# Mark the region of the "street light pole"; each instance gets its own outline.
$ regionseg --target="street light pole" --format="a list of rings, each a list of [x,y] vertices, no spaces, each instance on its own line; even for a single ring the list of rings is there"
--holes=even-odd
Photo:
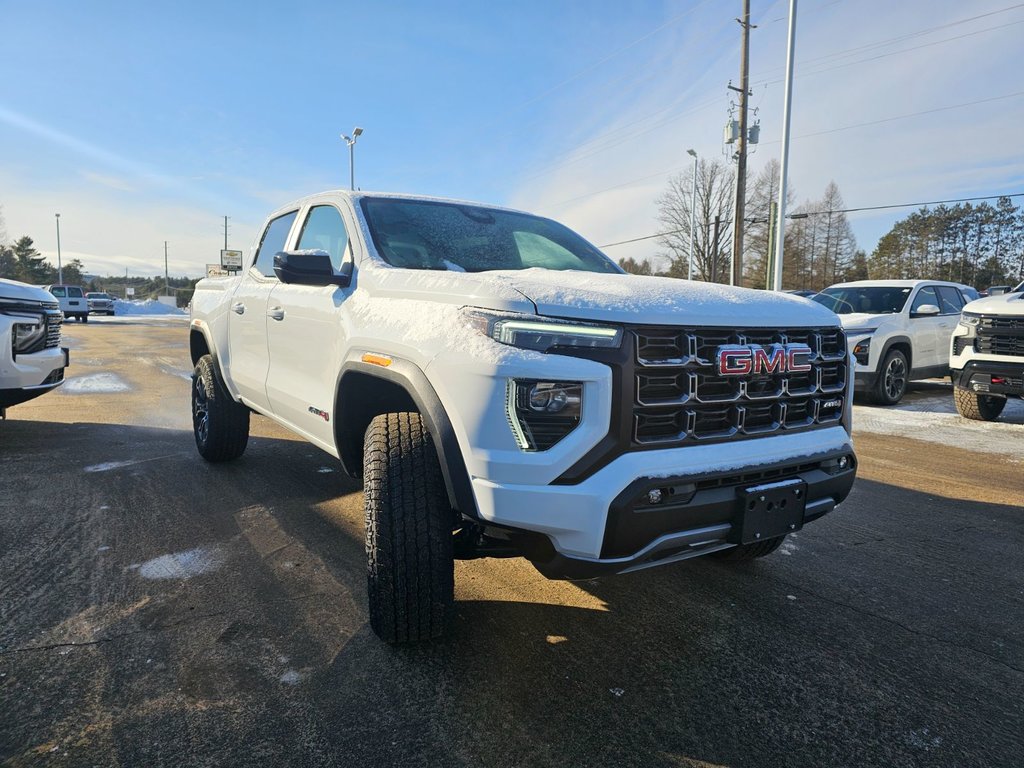
[[[688,275],[689,280],[693,279],[694,246],[695,230],[695,217],[697,186],[698,156],[695,150],[691,148],[686,151],[694,158],[694,164],[692,188],[691,203],[690,242],[689,242]]]
[[[62,273],[61,248],[60,241],[60,230],[59,225],[60,213],[55,213],[56,223],[57,246],[58,256],[58,284],[63,284]]]
[[[774,271],[773,289],[780,292],[782,288],[784,242],[788,172],[793,70],[796,27],[797,0],[790,0],[788,31],[788,43],[786,63],[786,76],[784,94],[782,143],[780,166],[780,181],[776,225]]]
[[[362,134],[363,130],[361,127],[354,127],[351,137],[341,133],[341,137],[347,144],[349,149],[350,159],[350,189],[355,191],[354,176],[354,147],[359,136]]]

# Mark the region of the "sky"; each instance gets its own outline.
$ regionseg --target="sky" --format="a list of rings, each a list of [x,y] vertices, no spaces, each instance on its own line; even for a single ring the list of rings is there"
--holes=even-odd
[[[229,247],[248,251],[267,213],[299,196],[349,185],[348,149],[338,134],[364,127],[355,149],[356,184],[363,189],[441,195],[508,205],[559,219],[599,246],[659,232],[656,201],[671,175],[689,166],[688,147],[707,158],[725,158],[722,136],[739,73],[741,0],[446,2],[267,2],[87,3],[0,0],[5,31],[0,61],[0,207],[9,241],[26,234],[56,264],[55,213],[60,213],[62,259],[80,258],[88,274],[159,275],[164,271],[164,241],[171,276],[202,276],[224,245],[223,216],[229,216]],[[1024,46],[1024,4],[1001,0],[799,0],[789,180],[798,202],[818,198],[833,179],[850,208],[1024,192],[1024,84],[1017,75]],[[751,102],[761,126],[760,143],[749,161],[751,176],[780,153],[788,1],[751,0]],[[858,246],[869,252],[894,222],[914,209],[850,214]],[[605,248],[610,257],[650,258],[659,252],[655,240]]]

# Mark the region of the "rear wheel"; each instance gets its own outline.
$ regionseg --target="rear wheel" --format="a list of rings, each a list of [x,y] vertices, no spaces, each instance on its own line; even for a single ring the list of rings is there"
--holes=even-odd
[[[364,488],[370,625],[378,636],[391,644],[410,643],[441,637],[451,620],[454,612],[453,512],[449,503],[433,442],[418,413],[392,413],[376,416],[368,427],[364,441]]]
[[[250,412],[247,407],[234,401],[225,388],[212,356],[204,355],[197,363],[193,373],[192,394],[192,409],[194,434],[198,452],[209,462],[220,462],[232,460],[242,455],[246,449],[249,433]]]
[[[883,405],[894,405],[900,401],[906,392],[909,376],[909,366],[906,356],[902,351],[894,349],[889,351],[884,360],[872,393],[872,399],[877,403]]]
[[[961,387],[954,387],[954,398],[957,411],[962,417],[974,420],[992,421],[999,417],[1006,404],[1006,398],[997,396],[980,394]]]
[[[79,316],[79,318],[83,323],[87,323],[89,319],[88,314],[84,314]]]
[[[747,544],[743,544],[713,553],[714,556],[725,561],[734,562],[744,561],[766,556],[777,550],[787,537],[783,536]]]

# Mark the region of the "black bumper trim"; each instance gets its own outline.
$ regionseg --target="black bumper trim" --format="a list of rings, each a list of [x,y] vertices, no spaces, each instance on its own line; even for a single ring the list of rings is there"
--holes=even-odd
[[[975,375],[982,375],[989,379],[984,394],[1002,395],[1024,397],[1024,361],[1019,362],[983,360],[972,360],[967,362],[962,370],[951,370],[954,385],[959,388],[975,391],[972,386],[972,381]],[[1007,384],[1003,385],[990,383],[991,376],[996,376],[1009,380]]]

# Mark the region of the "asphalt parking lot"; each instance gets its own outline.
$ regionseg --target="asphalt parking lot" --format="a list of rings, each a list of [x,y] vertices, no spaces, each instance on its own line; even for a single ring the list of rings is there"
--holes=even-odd
[[[1011,435],[994,449],[981,438],[929,440],[873,409],[857,408],[884,427],[856,434],[861,473],[850,499],[834,513],[801,531],[770,558],[738,566],[703,560],[584,583],[549,582],[521,560],[479,560],[456,565],[457,622],[450,638],[429,646],[396,650],[377,641],[366,621],[361,489],[326,455],[258,416],[246,456],[231,465],[209,466],[195,454],[189,419],[187,324],[181,319],[128,318],[66,326],[73,362],[64,389],[10,410],[0,430],[0,758],[4,765],[600,766],[1021,766],[1024,749],[1024,454],[1011,429],[1024,430],[1016,412],[993,436]],[[927,385],[914,391],[901,414],[943,392]]]

